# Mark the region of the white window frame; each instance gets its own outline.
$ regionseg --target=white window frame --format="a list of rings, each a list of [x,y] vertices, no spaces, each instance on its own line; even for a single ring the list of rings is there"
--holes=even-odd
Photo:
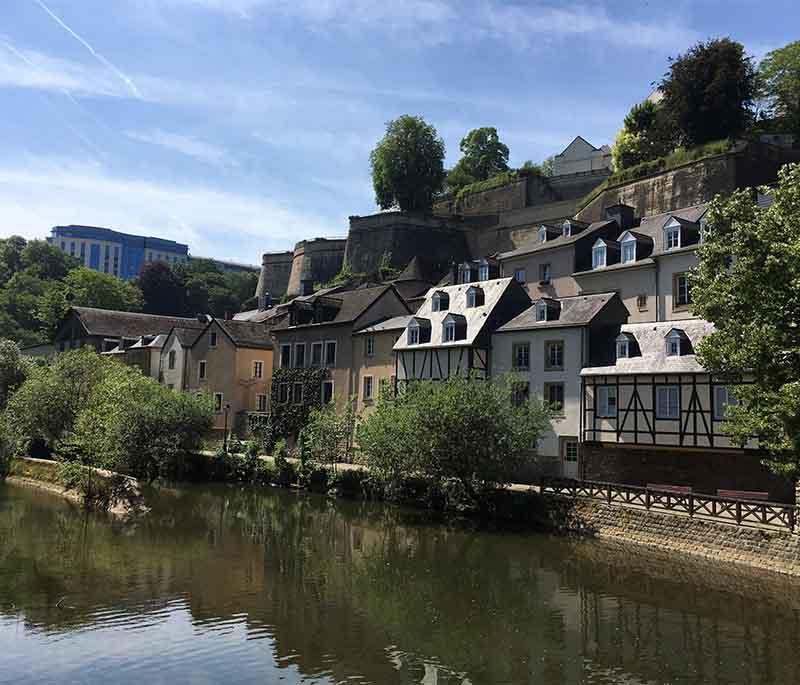
[[[267,394],[256,394],[256,411],[260,413],[266,413],[268,405],[267,400]]]
[[[291,343],[284,343],[280,345],[280,368],[291,368],[292,362],[292,347]],[[284,364],[284,352],[288,347],[288,358]]]
[[[553,405],[557,403],[551,402],[549,395],[550,388],[561,387],[561,406],[553,409],[553,410],[557,416],[563,416],[565,412],[566,396],[566,392],[565,383],[560,381],[548,382],[550,381],[544,383],[543,387],[544,401],[549,405]]]
[[[306,351],[306,342],[300,343],[295,343],[294,348],[294,353],[293,368],[304,368],[307,366]],[[298,366],[298,357],[299,359],[298,350],[302,348],[303,352],[302,353],[302,366]]]
[[[319,367],[323,366],[324,356],[324,342],[313,342],[311,345],[311,357],[309,361],[311,367]],[[319,350],[319,357],[317,361],[314,360],[315,354],[315,350]]]
[[[449,307],[449,295],[444,294],[444,298],[442,293],[436,292],[432,297],[431,306],[431,310],[434,312],[448,311]],[[446,304],[444,307],[442,306],[446,297]]]
[[[334,399],[335,384],[333,379],[327,379],[323,380],[321,390],[321,402],[323,405],[333,403]],[[330,387],[330,399],[327,403],[325,400],[325,387],[329,385]]]
[[[374,336],[365,336],[365,357],[374,357],[375,353],[375,340]]]
[[[466,297],[467,302],[466,304],[467,308],[474,308],[476,305],[476,292],[473,288],[467,291],[467,299]]]
[[[419,326],[408,327],[408,345],[419,345]]]
[[[213,392],[214,413],[222,413],[224,410],[224,396],[222,392]]]
[[[539,301],[536,306],[536,322],[544,321],[548,321],[548,308],[546,303]]]
[[[714,421],[721,421],[725,420],[726,406],[731,405],[735,406],[739,404],[738,399],[731,395],[729,388],[723,385],[713,385],[714,397]]]
[[[681,228],[679,223],[673,220],[664,227],[664,250],[668,251],[680,248],[681,246]]]
[[[176,365],[176,361],[177,355],[175,349],[168,351],[168,370],[174,370]]]
[[[607,250],[606,245],[603,244],[592,247],[592,269],[596,269],[605,268],[607,264]]]
[[[570,463],[577,463],[579,459],[579,442],[575,439],[565,440],[564,444],[563,461]]]
[[[681,349],[682,341],[679,335],[667,335],[665,342],[665,353],[667,357],[677,356],[681,356]]]
[[[255,379],[263,379],[263,361],[259,360],[254,360],[253,362],[252,377]]]
[[[562,236],[565,237],[570,237],[572,233],[571,229],[572,227],[571,223],[567,219],[562,225]]]
[[[489,274],[490,270],[488,264],[480,264],[478,270],[479,274],[478,275],[478,281],[489,281]]]
[[[549,263],[539,264],[540,278],[540,282],[543,284],[549,284],[551,281],[551,264]]]
[[[512,344],[512,369],[519,371],[530,371],[530,342],[518,342]],[[523,357],[525,358],[525,364],[519,364],[519,351],[524,351]]]
[[[304,396],[303,383],[296,381],[292,383],[292,393],[291,391],[292,404],[302,404],[304,400]],[[299,387],[299,393],[295,392]],[[299,400],[297,399],[299,394]]]
[[[200,360],[198,363],[198,381],[202,381],[207,380],[207,360]]]
[[[669,385],[660,385],[656,386],[656,400],[655,415],[657,420],[679,420],[681,407],[680,396],[680,385],[671,384]],[[661,410],[666,408],[666,412]]]
[[[338,345],[336,340],[329,340],[325,341],[324,350],[324,366],[329,367],[335,367],[336,365],[338,350]],[[328,353],[329,345],[333,345],[333,358],[330,362],[328,358]]]
[[[540,226],[539,233],[539,239],[540,243],[543,243],[547,241],[547,234],[548,234],[547,230],[545,226]]]
[[[514,280],[521,284],[526,282],[526,270],[523,266],[514,270]]]
[[[448,321],[443,323],[443,342],[454,342],[456,339],[456,325],[454,321]]]
[[[374,400],[374,377],[371,375],[364,375],[362,381],[362,389],[363,393],[362,400],[366,402]]]
[[[549,340],[545,342],[545,357],[544,359],[546,371],[562,371],[564,367],[565,346],[563,340]],[[556,354],[556,361],[560,363],[553,364],[553,350],[559,350]]]
[[[622,263],[632,263],[636,261],[636,251],[637,243],[635,239],[631,238],[622,242],[621,251],[621,259]]]
[[[691,303],[691,291],[688,274],[684,272],[675,274],[675,289],[674,302],[676,307],[688,307]],[[683,281],[683,286],[681,285]]]
[[[616,418],[618,410],[617,401],[617,387],[610,385],[599,385],[597,388],[597,418]]]
[[[623,340],[618,340],[616,343],[616,358],[621,359],[630,358],[630,342],[627,338]]]

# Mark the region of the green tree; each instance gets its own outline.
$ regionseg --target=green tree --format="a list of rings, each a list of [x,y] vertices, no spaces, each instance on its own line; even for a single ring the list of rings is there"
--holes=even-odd
[[[671,123],[661,107],[649,100],[634,105],[624,119],[623,127],[618,134],[612,150],[612,158],[614,169],[618,171],[643,162],[652,160],[669,153],[673,145],[674,134],[670,127]]]
[[[145,263],[136,281],[137,287],[141,290],[143,299],[143,311],[150,314],[173,316],[186,315],[186,290],[185,285],[179,274],[163,261]]]
[[[4,409],[10,397],[25,380],[29,366],[15,343],[6,339],[0,339],[0,412]]]
[[[549,177],[553,175],[554,156],[549,156],[539,163],[536,163],[531,160],[525,160],[520,168],[522,170],[531,171],[545,177]]]
[[[771,51],[760,63],[758,71],[762,97],[766,100],[769,114],[779,120],[780,128],[785,131],[800,134],[800,41],[795,41],[781,48]]]
[[[77,268],[80,264],[78,260],[68,255],[53,245],[41,240],[32,240],[27,242],[22,252],[22,266],[27,273],[44,280],[56,280],[63,279],[71,269]]]
[[[448,481],[456,481],[473,503],[482,505],[490,491],[508,482],[531,454],[539,438],[549,426],[550,411],[539,401],[530,401],[516,407],[512,402],[512,382],[490,382],[457,376],[441,382],[417,381],[395,397],[382,396],[375,411],[360,424],[357,433],[358,446],[367,464],[385,479],[391,490],[408,477],[419,476],[434,486],[441,487]]]
[[[429,211],[437,194],[441,191],[445,177],[443,162],[445,154],[444,142],[438,135],[435,128],[420,117],[405,115],[387,123],[386,132],[370,155],[373,183],[377,204],[383,209],[398,207],[404,211]]]
[[[19,236],[11,236],[6,239],[0,239],[0,284],[6,283],[11,276],[23,268],[23,254],[26,244],[25,239]]]
[[[720,38],[698,43],[685,54],[671,60],[670,68],[658,86],[663,94],[661,106],[671,119],[681,145],[694,146],[715,140],[734,137],[744,133],[753,120],[753,104],[757,94],[756,74],[751,58],[747,56],[741,44],[728,38]]]
[[[0,310],[7,316],[0,319],[0,335],[14,340],[23,345],[36,344],[46,342],[49,337],[38,316],[41,299],[49,287],[49,282],[30,274],[27,269],[13,274],[0,291]]]
[[[508,164],[509,148],[500,140],[495,127],[483,127],[472,130],[461,140],[460,147],[462,157],[452,170],[448,173],[447,184],[450,189],[456,189],[473,182],[485,180],[498,174],[509,170]]]
[[[772,192],[775,202],[767,208],[757,207],[749,190],[739,190],[728,198],[718,197],[712,202],[707,215],[707,235],[699,251],[699,263],[691,278],[694,312],[715,324],[715,331],[701,342],[698,351],[701,362],[714,375],[733,381],[744,378],[753,382],[733,387],[733,392],[742,404],[728,407],[726,429],[741,446],[754,434],[770,452],[769,465],[776,472],[796,477],[800,460],[800,251],[800,233],[797,222],[800,215],[800,165],[786,165],[780,172],[778,188]]]

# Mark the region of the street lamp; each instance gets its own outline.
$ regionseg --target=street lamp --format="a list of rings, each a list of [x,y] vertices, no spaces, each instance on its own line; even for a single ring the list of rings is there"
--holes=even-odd
[[[224,407],[224,426],[223,449],[226,454],[228,450],[228,415],[230,408],[230,404],[226,403]]]

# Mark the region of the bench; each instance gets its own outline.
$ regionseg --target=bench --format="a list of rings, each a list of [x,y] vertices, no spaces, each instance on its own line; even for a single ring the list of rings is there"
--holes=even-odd
[[[743,500],[747,500],[768,501],[769,496],[769,492],[759,491],[729,490],[724,489],[717,489],[717,496],[719,497]]]
[[[692,486],[683,486],[664,484],[659,484],[649,483],[645,486],[649,489],[658,490],[674,493],[681,494],[688,494],[692,492]]]

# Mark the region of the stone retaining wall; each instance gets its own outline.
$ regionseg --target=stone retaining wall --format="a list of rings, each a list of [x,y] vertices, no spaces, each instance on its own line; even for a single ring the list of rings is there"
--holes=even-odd
[[[590,501],[548,496],[548,514],[551,524],[560,531],[650,547],[665,552],[676,552],[719,562],[740,564],[793,576],[800,576],[800,537],[790,532],[736,526],[673,514],[659,513]]]

